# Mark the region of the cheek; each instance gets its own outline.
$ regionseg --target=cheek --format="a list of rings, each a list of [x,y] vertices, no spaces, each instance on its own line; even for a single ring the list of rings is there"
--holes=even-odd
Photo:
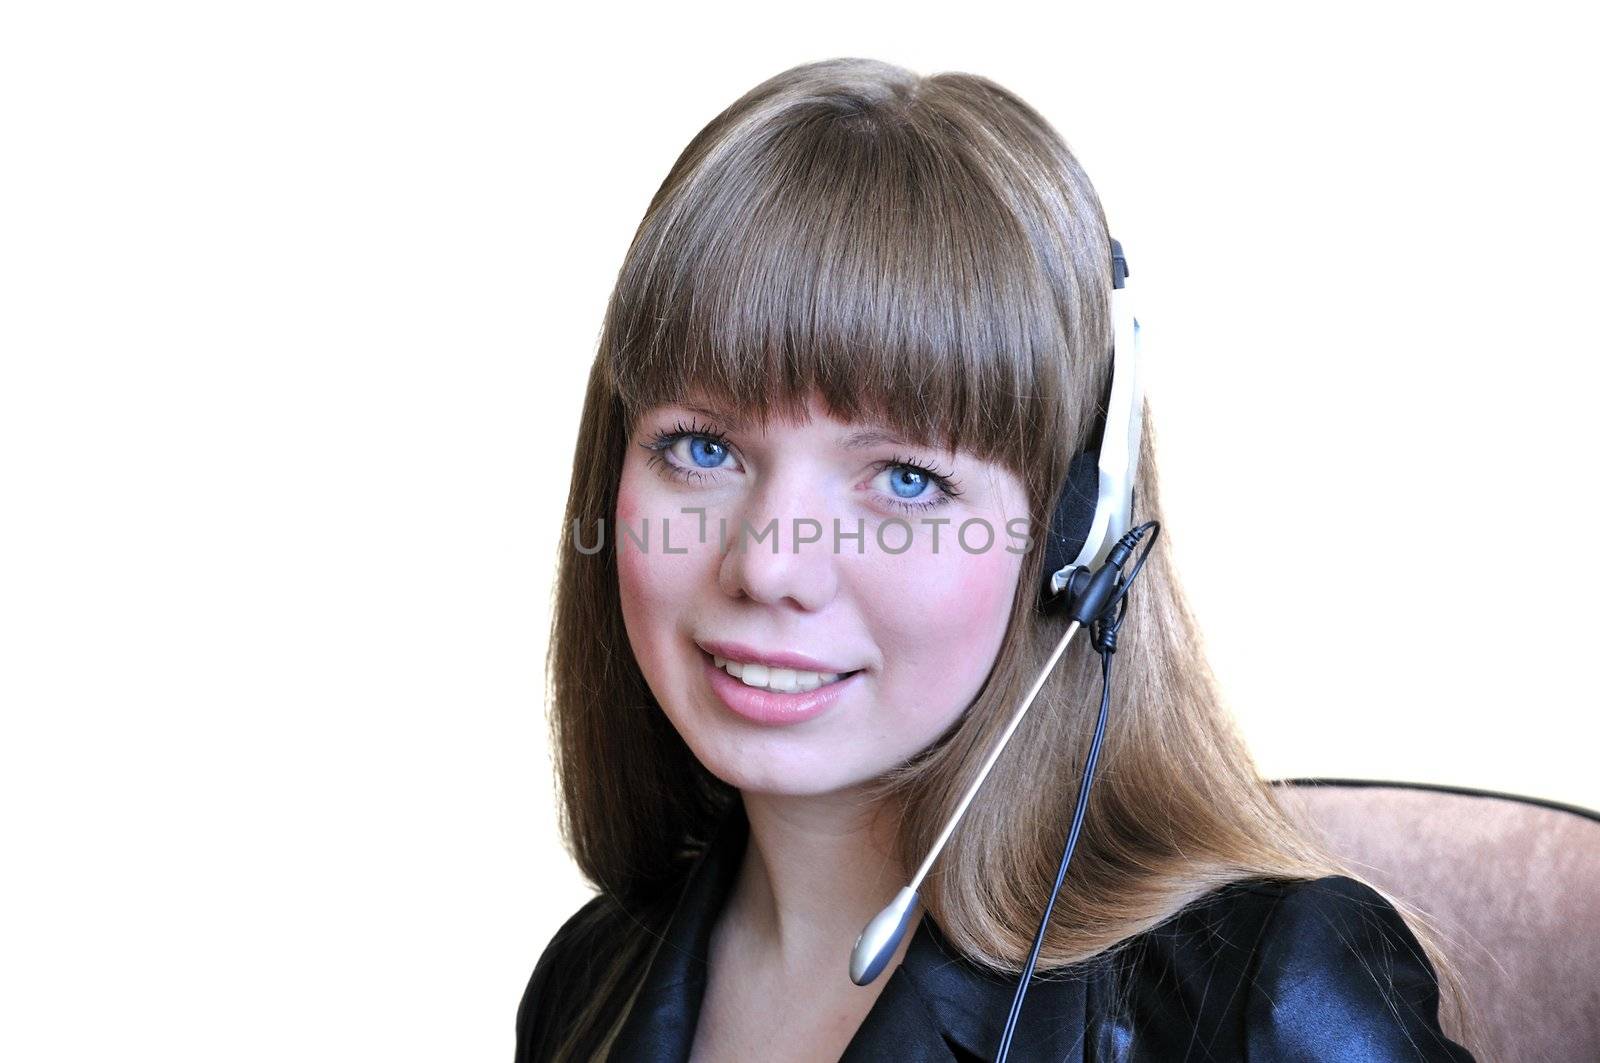
[[[971,706],[991,671],[1003,640],[1015,593],[1019,566],[1015,556],[997,550],[977,555],[962,555],[947,574],[943,593],[926,607],[926,615],[935,619],[922,634],[923,646],[918,656],[921,678],[936,674],[945,694],[933,719],[934,731],[942,731]],[[917,708],[919,717],[935,706],[926,704]]]
[[[619,487],[615,513],[609,533],[609,546],[615,553],[619,590],[625,617],[631,629],[638,620],[651,616],[661,603],[670,600],[673,590],[674,573],[671,564],[662,564],[673,556],[661,553],[659,539],[663,518],[647,484],[640,485],[631,467],[625,470]]]
[[[948,646],[971,657],[981,655],[985,674],[1000,643],[1014,598],[1019,570],[1018,557],[996,547],[984,553],[974,555],[960,554],[946,574],[944,593],[934,607],[948,622],[942,626]]]
[[[657,523],[646,493],[639,490],[630,472],[625,469],[619,488],[615,514],[608,530],[608,548],[614,552],[622,617],[634,652],[647,676],[652,673],[657,639],[650,628],[662,619],[661,605],[671,597],[670,572],[657,565],[658,555],[639,548],[624,530],[625,525],[640,535]]]
[[[890,662],[895,684],[933,684],[963,694],[974,692],[988,672],[1001,642],[1016,590],[1022,555],[1005,552],[1003,540],[987,551],[970,554],[957,547],[948,553],[942,540],[938,555],[923,555],[913,564],[874,567],[862,585],[870,600],[882,652]]]
[[[698,518],[679,512],[679,504],[649,483],[650,471],[642,471],[627,466],[619,486],[615,513],[607,531],[607,546],[614,551],[620,600],[625,624],[643,665],[658,645],[668,642],[706,579],[714,578],[714,567],[708,576],[708,548],[698,542]]]

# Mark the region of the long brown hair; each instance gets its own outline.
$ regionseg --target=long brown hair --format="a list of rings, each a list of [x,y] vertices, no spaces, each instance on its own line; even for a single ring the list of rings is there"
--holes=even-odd
[[[1104,212],[1085,172],[1056,131],[1015,95],[986,78],[955,72],[924,77],[878,60],[836,59],[797,66],[761,83],[718,115],[686,146],[650,203],[617,277],[585,397],[560,553],[548,672],[563,838],[584,875],[631,911],[645,911],[681,873],[683,859],[704,844],[737,793],[699,764],[654,700],[631,653],[621,618],[614,549],[584,552],[600,516],[612,524],[625,445],[641,411],[704,388],[761,424],[774,413],[798,417],[813,390],[844,420],[863,416],[1005,465],[1026,485],[1032,529],[1044,528],[1073,454],[1095,443],[1110,374],[1110,247]],[[1109,723],[1083,830],[1038,963],[1041,973],[1112,949],[1222,885],[1244,878],[1306,879],[1354,872],[1296,827],[1259,774],[1222,700],[1171,562],[1169,529],[1154,544],[1121,627]],[[1025,963],[1072,814],[1099,699],[1099,659],[1083,639],[1074,640],[922,888],[922,903],[949,941],[975,962],[1015,974]],[[1001,651],[977,700],[938,742],[871,785],[899,819],[903,866],[917,866],[1065,627],[1034,610],[1044,551],[1028,550]],[[1421,913],[1390,897],[1408,916],[1443,982],[1447,1024],[1467,1019],[1455,972]],[[1154,426],[1147,401],[1134,521],[1161,519]],[[618,953],[613,988],[624,997],[650,943],[642,933],[635,952]]]

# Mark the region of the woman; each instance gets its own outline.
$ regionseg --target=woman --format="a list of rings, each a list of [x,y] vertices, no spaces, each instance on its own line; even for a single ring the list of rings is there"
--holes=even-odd
[[[1075,454],[1094,446],[1110,377],[1109,233],[1090,181],[1054,129],[1016,97],[983,77],[919,76],[880,62],[851,59],[801,65],[755,87],[693,138],[652,200],[618,277],[585,400],[560,563],[550,661],[554,738],[566,844],[600,894],[567,921],[540,957],[518,1014],[518,1059],[676,1060],[993,1059],[1062,852],[1099,703],[1099,660],[1084,638],[1070,644],[921,888],[922,916],[878,978],[858,987],[845,972],[856,935],[912,876],[1067,623],[1037,609],[1043,553],[1036,545]],[[1458,1010],[1454,974],[1428,931],[1290,825],[1222,709],[1163,541],[1158,536],[1126,605],[1105,746],[1074,855],[1038,958],[1010,1059],[1472,1059],[1439,1026],[1441,975]],[[1160,520],[1153,439],[1145,429],[1134,519]]]

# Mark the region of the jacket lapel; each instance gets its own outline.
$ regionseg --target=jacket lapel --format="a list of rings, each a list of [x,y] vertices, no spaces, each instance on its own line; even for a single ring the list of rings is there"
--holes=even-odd
[[[925,915],[896,975],[904,978],[924,1006],[929,1020],[943,1039],[961,1049],[960,1059],[994,1060],[1018,983],[1018,975],[997,975],[961,957],[948,942],[934,920]],[[1043,1059],[1055,1063],[1086,1058],[1084,1042],[1087,1003],[1086,978],[1082,973],[1071,975],[1052,974],[1047,981],[1036,975],[1025,997],[1007,1060],[1019,1063]],[[876,1007],[863,1025],[863,1033],[878,1020]]]
[[[888,981],[842,1057],[842,1062],[993,1060],[1016,987],[1016,977],[998,977],[956,955],[932,919],[923,914],[901,965],[889,974]],[[735,881],[748,839],[748,825],[741,805],[736,801],[712,843],[694,865],[628,1014],[611,1048],[613,1060],[687,1063],[707,982],[707,960],[712,929]],[[1027,993],[1009,1059],[1013,1061],[1082,1059],[1086,988],[1081,977],[1049,980],[1036,980]],[[844,978],[845,954],[839,962]]]
[[[707,959],[714,922],[734,883],[744,852],[748,830],[741,803],[736,801],[714,840],[693,866],[680,899],[661,938],[633,1004],[611,1048],[611,1058],[622,1061],[685,1063],[689,1059],[707,980]]]

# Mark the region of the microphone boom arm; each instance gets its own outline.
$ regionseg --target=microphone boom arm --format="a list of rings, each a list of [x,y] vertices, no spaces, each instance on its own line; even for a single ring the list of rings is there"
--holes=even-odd
[[[912,911],[918,900],[917,888],[926,876],[998,758],[1081,625],[1080,620],[1074,619],[1054,649],[1046,664],[994,745],[928,854],[908,885],[902,888],[891,903],[869,922],[857,939],[850,958],[850,977],[857,986],[869,985],[884,969],[910,924]]]

